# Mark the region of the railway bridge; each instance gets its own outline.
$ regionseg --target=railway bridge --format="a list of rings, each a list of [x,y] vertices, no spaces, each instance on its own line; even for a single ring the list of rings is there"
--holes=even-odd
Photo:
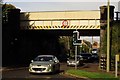
[[[63,55],[67,52],[63,52],[61,51],[65,48],[60,46],[59,39],[60,36],[72,36],[73,31],[78,30],[80,34],[80,36],[100,36],[102,31],[101,30],[101,26],[105,25],[106,23],[107,17],[106,19],[107,11],[106,6],[102,6],[101,5],[100,10],[76,11],[53,11],[35,12],[20,12],[20,9],[14,9],[9,11],[8,14],[8,20],[7,24],[3,25],[3,65],[16,64],[24,63],[28,64],[32,58],[36,56],[39,54],[54,54],[58,56],[62,55],[61,54]],[[111,7],[111,8],[110,18],[112,22],[114,15],[114,9],[112,5]],[[10,59],[9,60],[9,61],[6,60]],[[10,57],[5,57],[8,56]]]

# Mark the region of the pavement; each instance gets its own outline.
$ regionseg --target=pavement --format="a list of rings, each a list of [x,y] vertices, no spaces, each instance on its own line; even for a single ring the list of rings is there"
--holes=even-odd
[[[64,73],[64,75],[73,77],[77,79],[84,80],[92,80],[88,78],[87,77],[79,76],[78,76],[68,73]]]

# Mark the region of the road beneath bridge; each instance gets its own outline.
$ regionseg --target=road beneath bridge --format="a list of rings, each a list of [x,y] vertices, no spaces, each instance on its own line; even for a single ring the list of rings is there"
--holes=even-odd
[[[2,72],[2,80],[18,80],[16,79],[21,80],[61,80],[59,79],[66,80],[88,80],[84,78],[78,78],[64,74],[66,70],[70,69],[74,69],[74,67],[68,67],[66,63],[60,63],[61,67],[60,65],[60,72],[53,74],[30,74],[28,70],[28,67],[24,67],[18,68],[17,67],[9,69],[8,67],[8,69],[4,69]]]
[[[49,36],[50,34],[51,38],[53,36],[72,36],[73,35],[73,31],[76,31],[74,30],[70,29],[72,30],[21,30],[20,32],[24,35],[28,34],[27,35],[41,36]],[[83,29],[85,30],[76,30],[79,31],[81,37],[82,36],[100,36],[100,29],[90,29],[92,30],[86,29],[87,30]]]
[[[3,65],[8,65],[15,64],[13,65],[25,64],[27,65],[30,61],[30,60],[34,59],[37,55],[44,54],[51,54],[56,56],[60,59],[62,60],[66,60],[67,58],[66,52],[67,53],[65,50],[65,46],[61,45],[59,42],[59,36],[72,36],[73,32],[73,30],[21,30],[16,34],[15,39],[11,40],[13,42],[10,42],[9,46],[6,45],[8,41],[8,39],[3,41],[6,42],[2,44],[4,44],[3,53]],[[80,34],[80,36],[99,36],[100,34],[100,30],[78,30]],[[5,57],[8,56],[10,57]]]

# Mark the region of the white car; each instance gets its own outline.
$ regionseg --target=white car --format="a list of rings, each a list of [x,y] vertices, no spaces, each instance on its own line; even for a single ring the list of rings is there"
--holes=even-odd
[[[92,49],[92,54],[98,54],[98,49]]]
[[[31,60],[31,62],[29,66],[29,72],[32,73],[53,73],[60,70],[60,67],[59,60],[57,59],[58,58],[53,55],[41,55],[37,56],[34,60]]]
[[[77,62],[75,62],[75,58],[73,57],[74,58],[69,58],[67,61],[67,66],[75,66],[75,65],[79,66],[81,64],[78,57],[77,58]]]

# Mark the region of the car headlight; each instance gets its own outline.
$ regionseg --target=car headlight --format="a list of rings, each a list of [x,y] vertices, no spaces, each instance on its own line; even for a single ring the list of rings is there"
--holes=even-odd
[[[79,63],[79,61],[76,62]]]
[[[53,64],[49,64],[48,67],[51,67],[52,65]]]
[[[69,61],[66,62],[69,63]]]
[[[28,65],[31,67],[34,65],[32,64]]]
[[[79,57],[81,58],[83,56],[80,55]]]

